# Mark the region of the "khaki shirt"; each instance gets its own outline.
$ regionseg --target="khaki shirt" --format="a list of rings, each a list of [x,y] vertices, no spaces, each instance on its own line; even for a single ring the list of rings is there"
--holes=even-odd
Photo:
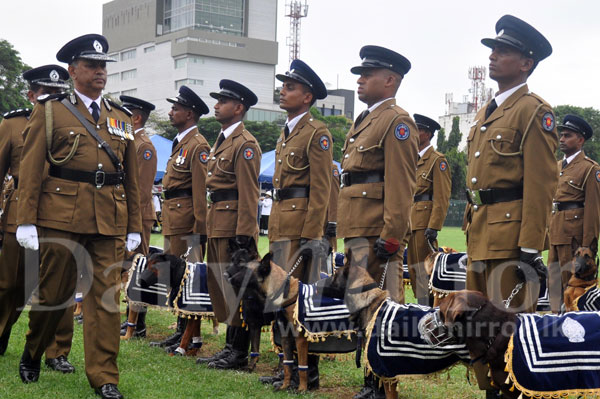
[[[238,190],[238,200],[222,201],[208,205],[207,229],[209,238],[232,237],[242,235],[257,238],[258,232],[257,215],[260,190],[259,189],[258,179],[262,154],[256,138],[240,123],[231,134],[220,145],[217,150],[213,147],[210,151],[210,158],[208,162],[208,175],[206,183],[208,191],[225,190]]]
[[[206,224],[207,207],[206,198],[206,186],[207,166],[210,148],[205,138],[195,128],[186,134],[184,138],[177,145],[169,158],[163,180],[163,186],[165,191],[184,189],[192,189],[192,197],[186,197],[172,198],[164,201],[162,213],[163,219],[163,235],[174,235],[190,233],[207,235]]]
[[[124,184],[103,186],[99,189],[93,184],[68,180],[44,175],[49,150],[56,161],[63,160],[72,153],[72,158],[60,167],[69,169],[90,172],[100,169],[108,173],[115,173],[116,169],[106,152],[64,105],[54,99],[36,104],[24,132],[24,141],[19,181],[18,224],[32,224],[48,228],[82,234],[99,234],[109,236],[118,236],[142,231],[136,153],[134,141],[109,133],[106,120],[110,118],[131,125],[131,115],[103,98],[99,119],[97,124],[81,99],[73,93],[70,98],[81,115],[97,128],[96,133],[108,143],[122,164],[125,175]],[[52,141],[49,149],[46,141],[46,110],[49,106],[52,111]]]
[[[330,193],[332,156],[332,145],[331,134],[323,123],[312,118],[309,111],[298,122],[285,140],[283,129],[276,146],[275,155],[276,160],[273,181],[274,189],[294,187],[309,187],[309,198],[293,198],[280,201],[274,200],[269,221],[269,241],[306,238],[311,239],[318,239],[322,237],[327,214],[327,205]]]
[[[139,177],[138,182],[140,189],[140,202],[142,217],[143,220],[156,220],[156,214],[153,206],[152,191],[157,169],[157,154],[154,146],[144,130],[139,130],[135,135],[135,140]]]
[[[13,180],[19,178],[19,166],[23,144],[23,131],[28,121],[27,117],[30,115],[31,110],[24,110],[20,112],[16,111],[5,114],[4,118],[0,124],[0,181],[4,181],[7,174],[9,173],[13,176]],[[5,208],[2,215],[3,231],[14,233],[17,227],[16,221],[17,217],[17,202],[18,196],[15,189],[7,190],[8,195]]]
[[[468,162],[466,184],[469,189],[516,188],[523,186],[523,199],[480,206],[467,205],[465,210],[468,254],[474,260],[518,258],[521,247],[536,249],[540,251],[547,248],[547,229],[552,203],[552,198],[556,190],[558,175],[555,156],[558,140],[555,121],[551,106],[538,96],[530,92],[527,85],[520,88],[507,99],[486,120],[485,115],[486,105],[477,114],[467,139]]]
[[[422,201],[414,202],[411,211],[411,220],[412,230],[419,230],[430,228],[438,231],[442,229],[446,216],[449,205],[452,185],[451,173],[448,162],[443,154],[430,147],[417,163],[416,184],[415,196],[425,194],[429,194],[433,196],[433,201]]]
[[[390,99],[381,104],[362,121],[358,128],[353,125],[347,135],[343,149],[342,172],[360,172],[377,171],[384,172],[385,182],[365,184],[357,184],[341,188],[338,203],[338,237],[370,237],[379,236],[385,239],[395,238],[402,242],[410,231],[410,215],[415,187],[415,175],[418,153],[418,129],[408,113],[396,104],[395,99]]]
[[[553,210],[550,225],[550,244],[555,245],[571,245],[573,237],[581,246],[589,247],[594,240],[598,238],[600,227],[600,165],[586,156],[582,150],[560,173],[557,188],[554,198],[554,202],[567,202],[571,201],[584,202],[584,208],[569,209],[561,211]],[[558,162],[558,169],[561,170],[562,160]]]

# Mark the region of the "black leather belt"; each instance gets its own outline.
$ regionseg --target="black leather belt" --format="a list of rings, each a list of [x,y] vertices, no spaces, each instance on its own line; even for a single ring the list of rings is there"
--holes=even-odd
[[[14,189],[16,190],[18,187],[18,180],[19,182],[18,178],[14,177],[13,176],[14,184]]]
[[[170,190],[164,191],[164,198],[167,200],[175,198],[190,197],[192,197],[192,189],[172,189],[174,190]]]
[[[474,205],[482,205],[513,201],[523,198],[523,187],[518,187],[516,188],[496,189],[466,190],[467,194],[467,200]]]
[[[564,202],[555,202],[554,204],[556,208],[558,211],[562,211],[572,209],[583,208],[584,206],[584,202],[582,201],[566,201]]]
[[[227,201],[238,200],[238,190],[232,189],[226,189],[222,190],[218,190],[212,191],[207,193],[207,198],[210,202],[214,203],[222,201]]]
[[[414,202],[427,201],[432,201],[433,197],[432,194],[426,193],[427,194],[423,194],[414,196]]]
[[[125,172],[107,173],[102,170],[90,171],[83,171],[70,169],[53,165],[49,168],[49,175],[55,177],[67,180],[81,182],[86,182],[96,186],[98,189],[105,185],[115,185],[123,183],[125,176]]]
[[[273,194],[273,200],[279,201],[294,198],[309,198],[309,187],[289,187],[291,188],[274,189]]]
[[[340,175],[340,179],[341,187],[350,186],[356,184],[378,183],[384,181],[384,173],[379,171],[370,171],[368,172],[345,172]]]

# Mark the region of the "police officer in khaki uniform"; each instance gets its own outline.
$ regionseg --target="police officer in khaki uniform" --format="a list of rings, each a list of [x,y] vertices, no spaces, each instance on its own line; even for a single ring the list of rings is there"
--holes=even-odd
[[[597,253],[597,244],[600,227],[600,167],[597,162],[587,157],[582,149],[585,141],[593,137],[593,131],[590,125],[581,117],[574,115],[566,115],[561,125],[557,125],[560,130],[559,148],[564,154],[564,159],[558,162],[558,167],[560,171],[557,190],[554,196],[554,201],[550,227],[549,278],[551,308],[553,312],[559,313],[564,290],[571,276],[570,265],[575,252],[580,247],[591,247],[593,251]]]
[[[178,97],[167,99],[172,105],[169,115],[170,122],[179,132],[173,143],[172,152],[167,164],[163,180],[164,195],[165,199],[162,212],[164,243],[165,252],[178,256],[185,254],[190,246],[191,250],[188,256],[188,261],[201,261],[204,257],[203,248],[207,241],[206,218],[207,213],[206,190],[207,163],[209,159],[210,146],[202,134],[198,131],[197,124],[200,116],[208,113],[209,109],[202,99],[188,87],[184,85],[180,87]],[[150,343],[151,346],[175,346],[180,340],[185,328],[187,319],[178,316],[176,332],[165,340]]]
[[[91,280],[84,289],[83,310],[86,316],[83,325],[86,373],[91,386],[104,398],[123,398],[117,387],[119,374],[117,364],[119,345],[119,294],[121,265],[125,249],[134,250],[141,241],[141,217],[139,205],[138,175],[131,116],[127,110],[101,96],[107,77],[106,62],[113,60],[107,55],[108,43],[102,35],[88,34],[70,41],[57,54],[57,60],[68,63],[75,90],[70,96],[60,95],[40,99],[25,130],[19,189],[17,241],[26,248],[40,250],[40,278],[38,299],[32,306],[25,348],[19,367],[20,376],[24,383],[38,381],[41,355],[54,335],[58,321],[65,311],[64,304],[74,296],[77,277],[83,271]],[[43,173],[47,160],[50,164],[48,177],[44,180]]]
[[[327,245],[323,240],[331,182],[332,142],[331,134],[323,123],[312,118],[310,108],[317,99],[323,99],[328,95],[325,86],[317,74],[303,61],[297,59],[291,62],[289,71],[275,77],[284,83],[280,95],[280,107],[287,112],[287,119],[283,130],[277,142],[275,153],[276,160],[273,181],[273,203],[269,223],[268,234],[270,242],[270,249],[274,255],[274,262],[281,266],[304,283],[312,283],[319,279],[321,261],[325,261]],[[309,389],[315,389],[319,386],[318,363],[319,359],[318,355],[309,355],[308,365],[298,365],[298,367],[308,367]]]
[[[431,118],[418,114],[413,114],[414,119],[419,130],[419,153],[416,176],[417,184],[411,212],[411,225],[412,231],[408,245],[408,265],[412,289],[419,304],[432,306],[433,300],[429,293],[428,282],[428,277],[424,269],[424,261],[427,255],[438,248],[437,237],[438,231],[442,229],[449,205],[452,182],[449,165],[444,155],[433,148],[431,141],[436,131],[442,127]]]
[[[122,105],[132,113],[132,117],[138,166],[138,183],[140,191],[140,203],[142,218],[142,243],[136,248],[135,252],[144,255],[149,255],[149,243],[151,235],[151,230],[156,218],[152,197],[152,192],[157,169],[157,157],[155,148],[145,131],[144,125],[148,119],[150,114],[155,108],[153,104],[141,99],[121,94],[120,98]],[[137,322],[133,335],[135,337],[146,337],[146,329],[145,320],[147,308],[142,306],[139,310]],[[126,335],[127,326],[127,322],[121,324],[121,328],[120,335]],[[126,314],[128,315],[129,309],[128,305]]]
[[[242,121],[248,109],[257,103],[258,99],[252,91],[240,83],[225,79],[220,81],[220,91],[209,94],[218,100],[214,107],[216,120],[221,124],[222,129],[209,155],[207,185],[209,203],[207,224],[208,236],[207,254],[208,276],[208,288],[215,315],[219,322],[227,322],[227,328],[225,348],[210,358],[198,358],[199,363],[208,362],[208,367],[223,369],[237,369],[247,366],[248,362],[249,333],[242,321],[239,311],[239,298],[224,276],[224,272],[231,262],[231,257],[229,251],[230,241],[234,241],[237,247],[257,251],[258,227],[256,215],[260,191],[258,181],[260,171],[261,153],[260,147],[255,137],[246,129]]]
[[[510,307],[522,312],[535,311],[539,291],[538,274],[545,278],[546,269],[539,254],[547,247],[547,229],[553,196],[555,192],[558,174],[554,155],[558,141],[552,108],[539,96],[530,92],[526,84],[527,78],[540,61],[551,54],[551,45],[537,30],[515,16],[505,15],[496,24],[497,38],[483,39],[482,43],[493,50],[490,56],[490,78],[498,82],[499,90],[494,98],[478,112],[467,139],[468,162],[467,171],[468,204],[465,210],[468,258],[466,287],[471,290],[478,290],[500,306],[520,283],[526,283],[511,300]],[[476,362],[476,371],[480,388],[490,389],[487,373],[481,362]],[[491,389],[488,395],[496,395]]]
[[[413,199],[418,149],[418,133],[416,125],[408,113],[396,104],[395,96],[403,78],[411,66],[409,60],[394,51],[378,46],[364,46],[360,51],[361,65],[352,68],[351,72],[360,76],[357,81],[359,99],[369,107],[360,114],[348,132],[343,149],[341,184],[338,206],[338,236],[343,237],[347,256],[350,249],[352,264],[366,268],[378,284],[384,276],[384,285],[393,299],[400,303],[404,302],[402,271],[402,242],[410,231],[410,210]],[[384,397],[383,390],[370,374],[365,380],[365,385],[356,398]]]
[[[6,113],[0,127],[0,175],[3,180],[9,171],[12,175],[12,189],[2,216],[4,236],[4,244],[0,253],[0,356],[6,351],[12,327],[19,317],[21,310],[34,288],[35,282],[26,282],[25,277],[37,277],[38,266],[31,270],[24,271],[25,250],[18,243],[15,237],[18,193],[19,167],[23,142],[23,131],[29,119],[31,109],[21,109]],[[28,98],[33,104],[37,104],[37,96],[59,93],[70,86],[65,81],[69,79],[68,71],[57,65],[46,65],[23,72],[23,77],[29,84]],[[65,312],[58,324],[54,340],[46,350],[46,364],[52,369],[70,374],[76,370],[67,360],[71,347],[73,331],[73,309],[71,305]]]

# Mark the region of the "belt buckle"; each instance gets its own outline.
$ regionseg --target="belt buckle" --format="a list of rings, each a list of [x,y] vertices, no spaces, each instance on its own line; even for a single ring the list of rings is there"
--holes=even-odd
[[[482,203],[479,190],[474,190],[468,189],[469,195],[471,199],[471,202],[475,205],[480,206],[483,204]]]
[[[207,201],[208,204],[212,204],[213,202],[212,197],[212,193],[211,191],[207,191],[206,195]]]
[[[279,193],[279,189],[274,189],[273,192],[273,200],[278,201],[280,200]]]
[[[344,188],[343,187],[348,185],[349,176],[347,172],[346,173],[342,173],[340,176],[340,188]]]
[[[552,212],[554,213],[558,212],[558,207],[559,203],[557,202],[553,202],[552,205]]]
[[[105,172],[102,170],[97,170],[95,173],[95,180],[96,188],[99,189],[105,184]]]

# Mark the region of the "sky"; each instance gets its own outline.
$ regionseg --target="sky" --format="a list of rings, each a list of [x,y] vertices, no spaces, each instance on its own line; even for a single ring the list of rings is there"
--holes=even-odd
[[[541,32],[552,44],[554,54],[541,62],[529,80],[529,88],[554,106],[566,104],[600,109],[600,73],[600,53],[597,49],[600,43],[600,0],[504,0],[500,2],[456,0],[308,0],[308,16],[302,19],[300,57],[316,71],[329,88],[356,89],[356,76],[350,73],[350,67],[360,64],[359,51],[363,45],[373,44],[389,48],[407,57],[412,62],[412,69],[406,74],[397,96],[397,103],[410,113],[420,113],[435,119],[446,112],[445,93],[453,93],[454,101],[461,101],[469,92],[468,68],[474,66],[488,66],[490,50],[479,42],[483,37],[495,37],[495,23],[503,14],[512,14],[528,22]],[[3,1],[0,17],[0,38],[8,40],[19,51],[24,62],[32,66],[57,63],[55,55],[59,48],[73,38],[86,33],[102,33],[102,5],[108,0],[23,0],[17,1]],[[285,0],[278,0],[277,40],[279,44],[279,63],[276,68],[277,74],[286,71],[289,65],[289,50],[285,43],[289,32],[289,19],[285,17]],[[367,108],[356,99],[356,113]],[[497,85],[488,79],[485,84],[497,91]]]

